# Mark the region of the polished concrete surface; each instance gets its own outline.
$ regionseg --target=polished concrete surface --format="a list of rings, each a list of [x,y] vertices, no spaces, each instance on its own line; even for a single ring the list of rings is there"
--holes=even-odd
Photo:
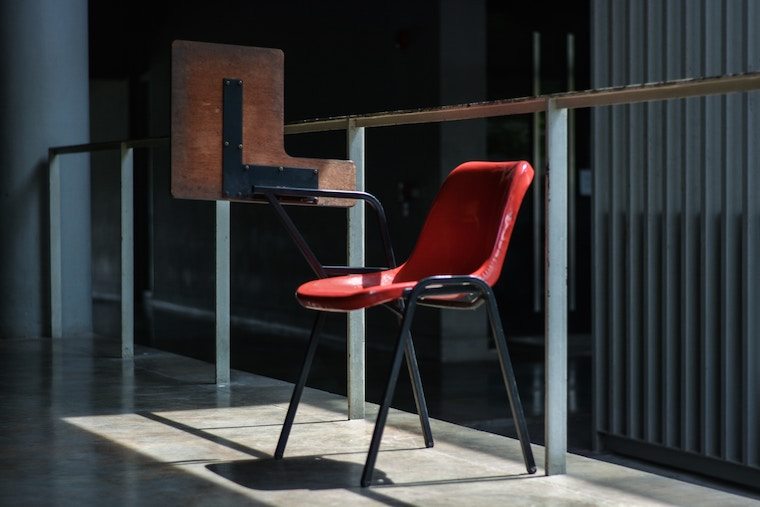
[[[307,388],[284,460],[275,462],[272,456],[292,387],[286,382],[235,370],[231,386],[219,388],[212,384],[213,368],[211,364],[139,346],[134,362],[118,359],[118,342],[90,338],[38,339],[0,341],[0,505],[334,505],[338,504],[417,505],[760,505],[757,495],[704,486],[572,454],[568,455],[569,474],[562,476],[526,475],[516,440],[437,420],[432,422],[436,447],[424,449],[416,415],[398,411],[391,412],[376,468],[373,486],[360,489],[358,483],[374,420],[345,421],[345,398],[322,391]],[[534,451],[541,468],[544,449],[536,445]]]
[[[442,363],[434,357],[425,357],[416,334],[421,375],[431,416],[448,422],[516,438],[516,432],[507,404],[507,400],[495,349],[490,350],[492,356],[476,361]],[[232,366],[236,369],[291,382],[296,380],[308,339],[308,328],[290,334],[274,332],[271,325],[246,326],[233,319],[231,326]],[[150,319],[137,322],[143,329],[138,334],[138,343],[210,362],[214,359],[214,320],[190,315],[179,315],[153,310]],[[569,340],[568,381],[568,446],[574,453],[588,453],[592,448],[591,336],[571,335]],[[544,432],[544,342],[542,336],[518,337],[508,335],[509,350],[532,441],[542,445]],[[309,378],[309,387],[346,396],[346,380],[345,315],[330,314]],[[392,354],[395,325],[390,330],[377,328],[378,320],[371,321],[372,312],[368,312],[366,368],[366,400],[380,403]],[[118,336],[119,308],[102,302],[95,307],[96,329],[104,336]],[[407,411],[415,411],[415,405],[409,380],[404,367],[392,406]],[[294,311],[308,311],[294,307]]]

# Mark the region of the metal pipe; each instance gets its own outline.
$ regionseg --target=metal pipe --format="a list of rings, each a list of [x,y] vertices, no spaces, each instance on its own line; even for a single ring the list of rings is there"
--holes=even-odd
[[[760,71],[747,73],[700,78],[692,78],[650,83],[593,89],[581,91],[557,93],[539,96],[452,105],[433,108],[391,111],[353,116],[342,116],[302,121],[285,125],[285,135],[346,129],[348,120],[354,120],[356,127],[382,127],[398,125],[431,123],[532,113],[545,110],[546,100],[555,100],[559,108],[572,109],[674,99],[699,96],[716,95],[760,89]]]
[[[545,98],[535,97],[512,99],[444,106],[433,108],[392,111],[353,116],[344,116],[298,122],[285,125],[284,130],[285,134],[291,134],[319,132],[345,129],[347,120],[355,120],[355,127],[382,127],[399,125],[418,124],[475,119],[520,114],[527,114],[543,110]]]
[[[348,419],[363,419],[365,415],[365,347],[366,325],[364,310],[358,310],[349,313],[347,317],[347,385]],[[364,267],[366,262],[365,255],[366,224],[365,217],[365,204],[363,200],[357,200],[354,206],[348,209],[347,226],[347,265]],[[361,192],[365,191],[365,127],[355,127],[355,122],[349,121],[347,132],[348,158],[354,161],[356,169],[356,190]]]
[[[215,335],[215,373],[217,385],[227,385],[230,381],[230,201],[215,201],[215,268],[216,272],[215,295],[215,312],[216,316]]]
[[[121,225],[121,340],[122,358],[131,360],[134,356],[134,225],[133,184],[134,164],[133,149],[122,142],[121,149],[121,196],[120,203]]]
[[[146,138],[131,140],[123,140],[87,143],[81,144],[52,147],[48,150],[54,154],[59,155],[64,154],[89,153],[103,151],[112,151],[121,150],[123,144],[130,148],[148,148],[165,146],[169,145],[170,137],[157,137],[155,138]]]
[[[545,312],[546,338],[545,360],[546,382],[545,428],[545,475],[565,474],[566,470],[567,430],[567,227],[567,110],[558,107],[555,101],[547,100],[546,131],[547,149],[546,202]]]
[[[570,109],[610,105],[631,104],[641,102],[665,100],[722,94],[755,90],[760,88],[760,72],[715,77],[686,79],[636,85],[607,88],[549,96],[556,99],[558,106]]]
[[[61,240],[61,182],[60,157],[50,150],[49,155],[49,185],[50,251],[51,331],[51,338],[61,338],[63,334],[62,327],[62,303],[63,299],[62,288],[62,263]]]

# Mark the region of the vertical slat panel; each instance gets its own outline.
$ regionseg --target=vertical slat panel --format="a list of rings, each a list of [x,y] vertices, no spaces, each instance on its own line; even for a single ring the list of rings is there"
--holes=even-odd
[[[640,229],[642,186],[642,146],[643,106],[639,104],[627,106],[629,118],[626,147],[628,152],[626,168],[627,206],[626,210],[627,218],[626,252],[627,294],[626,301],[627,327],[626,331],[627,337],[626,349],[627,361],[627,421],[628,435],[633,438],[641,438],[642,417],[641,396],[641,349],[642,345],[641,332],[642,313],[641,286],[642,275],[641,264],[641,249],[642,245]],[[640,35],[643,31],[643,11],[644,5],[639,2],[628,2],[627,57],[628,66],[626,79],[628,83],[643,83],[643,40]]]
[[[670,446],[676,445],[680,424],[679,401],[679,359],[678,352],[679,320],[679,241],[680,185],[682,117],[682,100],[671,100],[666,103],[666,133],[664,137],[665,150],[664,179],[664,236],[663,240],[664,254],[664,289],[663,369],[663,385],[664,391],[662,421],[665,445]],[[681,4],[677,2],[665,2],[664,38],[665,46],[665,79],[676,79],[682,77],[681,67],[682,57],[682,41],[680,36],[682,28],[682,17]]]
[[[591,109],[593,129],[601,135],[592,137],[593,170],[592,217],[593,244],[592,248],[593,264],[593,296],[594,374],[594,448],[599,451],[598,431],[609,431],[609,399],[608,316],[608,269],[609,205],[607,188],[610,170],[609,107]],[[599,41],[592,45],[592,87],[609,86],[608,45],[600,42],[608,39],[609,35],[608,24],[597,21],[608,19],[608,0],[598,0],[592,4],[592,19],[596,20],[592,25],[592,41]]]
[[[695,452],[697,448],[696,423],[698,419],[697,378],[697,355],[698,349],[697,338],[698,315],[696,306],[698,301],[698,267],[699,239],[697,235],[696,218],[699,211],[699,183],[697,166],[702,162],[699,152],[702,117],[699,98],[686,99],[683,127],[681,186],[682,190],[681,255],[681,366],[680,398],[681,404],[681,448]],[[701,43],[701,9],[687,7],[684,0],[683,59],[685,63],[684,77],[700,76],[702,71],[700,63]]]
[[[739,441],[741,433],[740,419],[737,415],[740,408],[740,393],[741,371],[738,367],[740,361],[739,328],[740,299],[738,295],[740,275],[740,230],[737,219],[740,205],[741,163],[741,130],[742,100],[739,94],[730,94],[725,98],[724,159],[722,217],[722,255],[721,264],[722,292],[722,369],[723,459],[736,461],[740,460]],[[725,4],[724,25],[725,73],[737,72],[741,66],[741,31],[734,28],[741,25],[741,4],[728,0]]]
[[[756,144],[760,135],[759,106],[760,92],[745,93],[745,102],[743,122],[744,136],[742,191],[743,216],[742,221],[742,272],[742,306],[743,320],[742,324],[743,392],[742,407],[743,461],[745,465],[758,466],[760,457],[760,420],[758,413],[760,402],[760,391],[758,374],[760,351],[757,341],[760,330],[758,311],[760,307],[760,226],[760,204],[760,166],[758,150]],[[744,33],[745,69],[749,71],[760,71],[760,37],[757,32],[760,25],[760,8],[755,0],[744,0]]]
[[[717,456],[719,452],[717,435],[719,428],[720,400],[718,391],[719,353],[720,292],[719,275],[720,253],[718,243],[720,238],[719,223],[721,195],[720,191],[722,142],[721,113],[722,98],[718,96],[702,98],[705,105],[703,128],[702,162],[700,179],[702,196],[701,249],[701,281],[700,304],[701,322],[700,326],[701,370],[701,401],[700,424],[702,434],[701,443],[701,452],[709,456]],[[705,48],[703,56],[705,74],[718,75],[722,70],[722,10],[719,3],[711,0],[702,0]]]
[[[594,110],[594,196],[593,201],[594,257],[595,427],[612,435],[664,445],[669,451],[655,458],[669,462],[668,452],[676,451],[725,460],[725,469],[717,461],[694,463],[694,468],[724,478],[732,476],[738,463],[745,464],[751,476],[760,464],[760,342],[760,160],[756,149],[760,141],[760,92],[650,103],[639,111],[635,105]],[[737,73],[760,69],[760,3],[753,0],[657,0],[633,1],[593,0],[592,9],[593,87],[611,86],[629,83]]]
[[[609,176],[610,188],[610,223],[611,229],[608,239],[610,243],[609,261],[611,306],[610,311],[610,324],[611,370],[610,374],[612,419],[611,424],[612,431],[617,434],[625,434],[625,382],[626,374],[625,323],[625,304],[622,295],[624,285],[625,247],[623,212],[626,179],[625,174],[627,137],[625,131],[627,121],[626,106],[613,106],[610,126],[612,159]],[[626,4],[622,2],[612,2],[611,7],[611,17],[610,34],[612,42],[611,61],[611,82],[613,86],[625,83],[625,74],[627,13]]]
[[[661,197],[663,167],[662,163],[663,151],[662,136],[663,102],[646,103],[646,124],[647,162],[644,174],[646,178],[646,206],[644,279],[646,296],[644,301],[645,323],[645,357],[644,366],[645,430],[644,439],[653,442],[661,442],[660,419],[661,377],[658,365],[660,361],[661,302],[659,286],[662,275],[661,265],[661,234],[659,226],[662,214]],[[646,82],[662,81],[662,15],[662,0],[647,0],[645,30],[647,34],[646,63]]]

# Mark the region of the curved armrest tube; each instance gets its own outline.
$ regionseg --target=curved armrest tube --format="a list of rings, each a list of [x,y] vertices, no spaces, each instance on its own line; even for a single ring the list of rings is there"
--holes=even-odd
[[[365,201],[375,210],[379,224],[387,261],[390,268],[394,268],[397,266],[390,239],[386,216],[382,205],[376,197],[366,192],[342,190],[314,189],[309,189],[285,187],[269,187],[259,186],[254,189],[256,193],[269,194],[282,197],[322,197],[352,199],[357,199]]]

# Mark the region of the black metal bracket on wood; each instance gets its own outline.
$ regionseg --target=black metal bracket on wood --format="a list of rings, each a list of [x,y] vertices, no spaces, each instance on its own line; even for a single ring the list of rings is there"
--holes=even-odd
[[[314,169],[294,168],[282,166],[268,166],[243,164],[243,81],[235,78],[223,78],[222,167],[223,173],[222,190],[224,197],[235,198],[249,198],[263,195],[257,188],[261,187],[313,189],[318,189],[318,171]],[[316,203],[316,197],[304,197],[301,202]]]
[[[223,181],[222,186],[223,196],[230,198],[247,198],[256,197],[266,201],[272,206],[299,250],[317,275],[321,277],[352,273],[363,273],[377,271],[388,268],[347,267],[343,266],[323,266],[317,259],[300,232],[283,207],[282,203],[316,203],[319,198],[354,199],[364,200],[376,211],[389,269],[396,266],[384,209],[376,197],[365,192],[322,189],[318,188],[318,171],[314,169],[295,168],[280,166],[263,166],[243,163],[243,81],[235,78],[224,78],[223,83],[222,154]]]

